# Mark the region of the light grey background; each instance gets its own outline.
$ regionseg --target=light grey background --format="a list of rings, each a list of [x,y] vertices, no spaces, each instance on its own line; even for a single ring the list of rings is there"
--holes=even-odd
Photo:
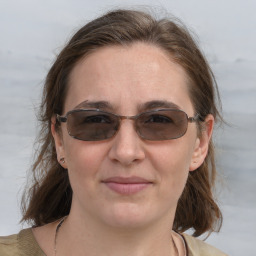
[[[137,5],[148,5],[163,13],[162,8],[182,19],[198,36],[200,44],[212,66],[217,78],[223,103],[223,117],[232,125],[216,129],[215,139],[217,146],[218,169],[221,175],[217,193],[224,217],[223,228],[219,234],[212,234],[207,241],[233,256],[245,255],[250,256],[255,255],[256,230],[256,98],[256,1],[252,0],[181,0],[141,1],[109,0],[101,1],[77,0],[73,1],[61,0],[15,0],[0,0],[0,152],[0,236],[18,232],[21,227],[18,222],[20,218],[19,202],[27,171],[32,161],[33,143],[35,138],[36,124],[35,111],[38,107],[41,88],[47,71],[55,56],[74,31],[89,20],[101,14],[107,9]]]

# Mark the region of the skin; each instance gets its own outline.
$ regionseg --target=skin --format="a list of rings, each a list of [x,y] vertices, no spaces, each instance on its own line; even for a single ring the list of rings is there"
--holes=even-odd
[[[73,192],[73,199],[70,214],[59,231],[57,247],[58,255],[132,255],[137,256],[164,255],[175,255],[173,248],[170,243],[171,239],[170,230],[173,224],[177,203],[186,183],[189,171],[193,171],[201,165],[206,156],[213,127],[214,119],[210,114],[206,119],[205,127],[200,138],[197,137],[197,128],[195,123],[189,123],[187,133],[179,139],[163,141],[149,141],[141,139],[136,132],[132,120],[123,120],[119,131],[113,138],[103,141],[93,142],[76,140],[67,134],[66,124],[61,124],[61,133],[57,133],[54,127],[55,119],[53,118],[52,133],[55,141],[58,158],[64,157],[66,162],[62,164],[68,171]],[[71,74],[69,88],[63,114],[75,108],[83,102],[106,101],[111,105],[111,109],[102,109],[121,115],[135,115],[141,112],[141,107],[147,102],[155,100],[172,102],[191,116],[195,115],[192,103],[188,93],[188,85],[185,72],[178,64],[174,63],[164,51],[154,46],[141,43],[137,43],[127,47],[115,46],[100,49],[83,59],[76,65]],[[123,177],[137,176],[151,182],[146,188],[136,193],[128,195],[119,194],[112,190],[101,181],[114,176]],[[53,240],[56,224],[56,223],[33,229],[35,236],[41,247],[49,255],[53,255]]]

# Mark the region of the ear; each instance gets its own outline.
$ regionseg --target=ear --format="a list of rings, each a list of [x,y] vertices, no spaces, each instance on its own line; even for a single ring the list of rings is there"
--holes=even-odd
[[[210,141],[212,135],[214,124],[214,119],[213,115],[209,114],[205,119],[202,130],[201,135],[201,136],[196,139],[195,147],[194,150],[189,169],[189,171],[193,171],[200,167],[201,165],[204,161],[207,155]]]
[[[56,131],[56,116],[53,116],[51,119],[51,132],[55,142],[55,146],[57,155],[57,159],[60,164],[63,168],[67,169],[67,165],[65,161],[61,161],[62,158],[66,159],[65,154],[64,146],[62,137],[60,132]]]

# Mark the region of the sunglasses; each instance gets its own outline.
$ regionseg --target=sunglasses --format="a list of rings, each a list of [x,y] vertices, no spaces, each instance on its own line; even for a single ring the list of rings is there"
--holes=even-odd
[[[135,129],[137,133],[142,139],[154,141],[169,140],[180,138],[186,133],[189,121],[191,123],[199,120],[199,116],[198,114],[193,117],[189,117],[184,111],[175,109],[160,109],[144,112],[134,116],[123,116],[112,113],[102,111],[98,109],[77,109],[67,112],[65,116],[61,116],[57,114],[57,121],[67,123],[67,129],[70,136],[76,139],[86,141],[99,141],[113,138],[120,128],[121,120],[126,119],[134,120],[135,124]]]

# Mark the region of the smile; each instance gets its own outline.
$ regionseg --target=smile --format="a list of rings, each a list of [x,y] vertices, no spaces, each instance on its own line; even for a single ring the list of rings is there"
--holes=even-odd
[[[119,194],[125,195],[129,195],[137,193],[143,190],[152,185],[152,182],[149,181],[145,179],[138,177],[130,177],[126,178],[122,177],[112,177],[103,181],[104,184],[110,189],[115,192]]]

